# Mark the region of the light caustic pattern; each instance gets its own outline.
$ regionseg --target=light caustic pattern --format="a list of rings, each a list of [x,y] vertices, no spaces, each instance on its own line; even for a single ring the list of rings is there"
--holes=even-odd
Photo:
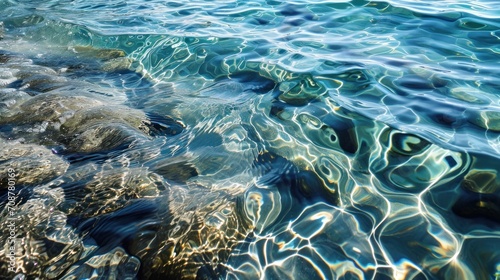
[[[487,0],[468,3],[446,1],[433,8],[419,4],[373,1],[285,3],[273,1],[249,3],[157,2],[107,4],[96,1],[48,2],[32,10],[30,4],[1,1],[0,36],[0,169],[15,168],[21,193],[17,207],[19,223],[16,259],[19,275],[56,279],[90,278],[98,275],[105,278],[240,279],[493,279],[500,277],[500,118],[498,56],[498,23],[493,16],[500,8]],[[7,249],[2,246],[0,271],[7,273]],[[9,238],[8,228],[0,229],[0,240]],[[6,173],[1,174],[0,188],[6,188]],[[9,217],[2,203],[1,221]],[[149,10],[149,16],[139,16],[137,10]]]

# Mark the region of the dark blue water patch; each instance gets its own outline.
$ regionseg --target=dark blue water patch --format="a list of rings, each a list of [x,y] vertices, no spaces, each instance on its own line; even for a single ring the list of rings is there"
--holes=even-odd
[[[328,76],[340,80],[344,83],[341,89],[341,93],[352,93],[350,92],[356,93],[366,88],[373,82],[373,78],[367,74],[365,70],[360,69],[355,66],[346,65],[346,66],[339,69],[341,71],[338,73],[333,73]]]
[[[303,6],[296,5],[290,4],[285,4],[284,6],[279,8],[281,10],[278,12],[282,15],[287,17],[301,15],[305,10]]]
[[[3,138],[8,139],[12,139],[14,129],[18,128],[17,127],[16,125],[12,124],[2,124],[4,125],[0,125],[0,136]]]
[[[452,168],[456,167],[458,163],[457,162],[454,158],[450,156],[446,156],[444,159],[450,168]]]
[[[10,60],[11,54],[10,52],[7,52],[3,50],[0,50],[0,63],[4,64],[8,62]]]
[[[457,28],[462,29],[471,30],[492,31],[496,31],[500,28],[500,24],[496,21],[488,19],[480,18],[474,16],[470,16],[468,17],[462,17],[456,21],[455,22]]]
[[[284,21],[284,24],[286,24],[297,27],[300,26],[304,25],[305,22],[306,24],[306,20],[305,20],[301,18],[297,18],[295,19],[288,19]]]
[[[399,67],[397,68],[406,67],[410,67],[415,63],[409,60],[394,58],[383,58],[384,65],[385,64],[386,64],[390,66]]]
[[[462,129],[467,123],[468,115],[464,109],[449,107],[447,108],[438,108],[433,112],[429,114],[432,120],[437,124],[453,129]]]
[[[55,146],[51,148],[53,153],[59,155],[70,164],[72,168],[74,168],[90,163],[101,164],[114,157],[110,154],[113,152],[122,151],[128,149],[129,145],[128,143],[122,143],[111,150],[96,152],[89,152],[91,153],[83,152],[75,152],[67,149],[62,145]]]
[[[313,127],[308,127],[304,132],[304,136],[316,145],[330,149],[336,150],[347,155],[354,155],[358,150],[358,141],[354,123],[351,119],[339,115],[328,111],[324,108],[320,107],[315,103],[313,103],[298,109],[300,122],[304,125],[309,121],[309,115],[319,123]],[[294,113],[294,107],[280,102],[273,102],[269,115],[279,119],[287,124]]]
[[[277,99],[291,106],[300,107],[304,106],[309,105],[316,102],[321,102],[320,96],[326,95],[327,91],[323,85],[311,79],[307,76],[303,76],[300,80],[296,81],[292,87],[288,91],[283,91],[278,95]]]
[[[340,51],[347,50],[348,48],[348,46],[344,45],[341,43],[327,43],[326,45],[325,43],[325,48],[329,50],[336,51]]]
[[[264,184],[270,183],[274,184],[279,176],[280,172],[284,172],[292,167],[291,163],[282,157],[276,157],[276,155],[267,151],[263,151],[259,153],[252,164],[252,168],[258,170],[257,174],[261,174],[263,175],[260,179]]]
[[[12,82],[7,85],[6,84],[6,88],[13,88],[18,89],[22,87],[23,81],[22,79],[17,79],[19,80],[16,80]],[[35,93],[31,91],[26,93],[28,93],[28,94],[32,96],[36,95],[36,91]]]
[[[453,205],[451,209],[453,213],[463,218],[466,218],[471,223],[486,225],[492,229],[500,229],[500,195],[490,194],[482,194],[476,193],[466,190],[465,190],[459,194],[459,198]]]
[[[257,25],[263,26],[261,25],[266,25],[270,24],[272,19],[267,19],[260,17],[251,17],[247,19],[248,24]]]
[[[355,131],[355,127],[354,122],[350,119],[336,115],[332,114],[327,114],[324,118],[320,119],[327,125],[322,127],[322,129],[331,128],[335,131],[336,135],[331,135],[329,139],[333,142],[338,139],[340,146],[345,152],[349,154],[355,154],[358,150],[358,138]]]
[[[272,117],[278,118],[279,120],[284,121],[288,120],[289,117],[284,115],[286,115],[287,108],[288,109],[291,107],[285,103],[281,102],[280,101],[275,99],[275,100],[272,101],[272,104],[269,112],[269,116]]]
[[[432,22],[440,22],[449,23],[451,24],[455,22],[462,17],[463,17],[464,13],[462,12],[450,11],[446,11],[444,10],[438,13],[432,13],[412,12],[414,13],[416,17],[420,18],[424,23],[428,20]]]
[[[185,125],[179,121],[176,120],[169,116],[164,116],[159,114],[151,113],[146,113],[147,119],[143,121],[143,125],[148,128],[148,134],[153,137],[164,136],[172,136],[177,135],[183,132],[185,128]]]
[[[432,189],[422,197],[425,204],[437,209],[453,230],[455,232],[462,234],[467,234],[474,231],[487,230],[485,231],[498,230],[500,227],[500,186],[498,178],[498,165],[499,159],[498,155],[489,154],[473,153],[468,154],[464,153],[462,157],[462,161],[469,161],[466,172],[453,172],[459,175],[454,178],[452,173],[446,177],[453,178],[445,184]],[[455,161],[444,159],[450,166],[457,165]]]
[[[473,269],[474,276],[478,279],[494,279],[498,277],[498,273],[491,273],[497,271],[498,271],[498,263],[500,263],[500,256],[496,253],[500,251],[500,244],[497,237],[487,236],[480,238],[470,238],[465,239],[461,247],[459,258],[464,260],[464,263]],[[441,275],[440,279],[445,279],[446,277],[445,271]],[[481,255],[477,253],[481,251]]]
[[[406,75],[396,80],[395,83],[397,86],[404,87],[411,90],[431,90],[436,88],[437,87],[442,87],[446,85],[446,83],[444,80],[438,81],[439,80],[433,81],[434,80],[428,78],[426,79],[422,77],[415,75]]]
[[[498,45],[499,41],[498,37],[494,36],[494,33],[489,31],[477,31],[475,32],[468,32],[467,37],[472,40],[481,45],[487,45],[491,46]]]
[[[391,166],[398,166],[406,162],[414,155],[418,155],[420,151],[425,151],[423,150],[431,145],[428,145],[413,147],[412,143],[408,143],[406,140],[407,136],[413,137],[413,135],[403,134],[399,136],[391,137],[390,132],[386,130],[379,139],[381,144],[385,146],[388,152],[390,158]],[[421,139],[418,136],[417,139]],[[404,138],[400,139],[397,138]],[[409,145],[406,147],[404,146]],[[407,149],[410,148],[411,150]]]
[[[154,200],[141,199],[139,200],[129,201],[127,206],[112,213],[92,218],[81,220],[77,223],[76,229],[80,234],[92,239],[99,247],[98,251],[102,252],[106,252],[118,246],[122,246],[131,242],[133,238],[137,236],[143,225],[154,223],[157,219],[155,214],[157,210]]]
[[[207,264],[202,266],[198,269],[195,280],[213,280],[224,279],[223,277],[227,272],[227,268],[224,266],[220,264],[214,269],[212,265]],[[199,259],[202,257],[198,257],[193,259],[199,263],[209,263],[212,261],[209,259]]]
[[[283,180],[284,184],[290,183],[291,190],[291,194],[300,205],[313,205],[319,202],[325,202],[331,205],[338,205],[338,194],[330,191],[332,189],[338,189],[338,186],[331,184],[327,187],[324,180],[318,176],[316,172],[309,170],[299,170],[294,173],[288,174]]]
[[[241,124],[241,126],[245,131],[246,131],[248,139],[256,143],[260,146],[262,146],[262,139],[254,126],[246,123]]]
[[[157,162],[151,166],[151,170],[169,180],[170,181],[178,183],[184,183],[188,180],[199,175],[197,170],[194,165],[183,159],[178,160],[170,158],[169,159],[161,160]]]
[[[324,202],[330,205],[338,205],[339,201],[338,192],[331,192],[332,187],[336,190],[336,186],[325,186],[325,182],[319,177],[317,173],[310,170],[301,170],[291,162],[276,154],[267,151],[260,154],[256,159],[253,167],[261,171],[270,170],[258,179],[258,184],[267,186],[270,188],[277,189],[280,194],[282,210],[276,221],[265,230],[271,232],[273,231],[273,225],[277,225],[288,218],[297,217],[306,206],[320,202]]]
[[[107,153],[74,153],[64,154],[63,152],[62,156],[65,160],[69,162],[74,167],[92,162],[94,163],[101,164],[105,162],[105,161],[109,159]]]

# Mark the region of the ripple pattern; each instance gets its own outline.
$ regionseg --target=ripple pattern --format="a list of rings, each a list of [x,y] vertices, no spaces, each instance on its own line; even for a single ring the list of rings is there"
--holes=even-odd
[[[494,1],[319,1],[174,1],[43,1],[0,1],[0,222],[10,222],[8,168],[16,170],[16,215],[15,250],[9,248],[10,229],[0,227],[0,274],[17,279],[306,279],[494,279],[500,278],[500,98],[500,71],[497,66],[500,49],[500,5]],[[13,251],[16,271],[9,270],[9,251]]]

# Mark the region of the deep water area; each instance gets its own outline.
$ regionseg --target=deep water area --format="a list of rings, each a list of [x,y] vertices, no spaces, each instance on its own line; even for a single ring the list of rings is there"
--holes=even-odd
[[[208,1],[0,0],[0,279],[305,279],[427,279],[500,280],[500,53],[500,2],[496,0],[396,1],[295,0]]]

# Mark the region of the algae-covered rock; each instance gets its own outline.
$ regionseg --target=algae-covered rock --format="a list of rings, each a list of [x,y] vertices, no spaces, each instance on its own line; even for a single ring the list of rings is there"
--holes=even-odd
[[[103,49],[97,48],[90,46],[73,46],[69,48],[78,55],[80,55],[84,57],[88,57],[106,60],[113,59],[121,57],[123,57],[127,54],[122,50],[116,49]]]
[[[105,62],[102,66],[101,69],[106,72],[120,71],[127,70],[131,68],[133,62],[134,61],[129,58],[125,57],[117,57]]]

